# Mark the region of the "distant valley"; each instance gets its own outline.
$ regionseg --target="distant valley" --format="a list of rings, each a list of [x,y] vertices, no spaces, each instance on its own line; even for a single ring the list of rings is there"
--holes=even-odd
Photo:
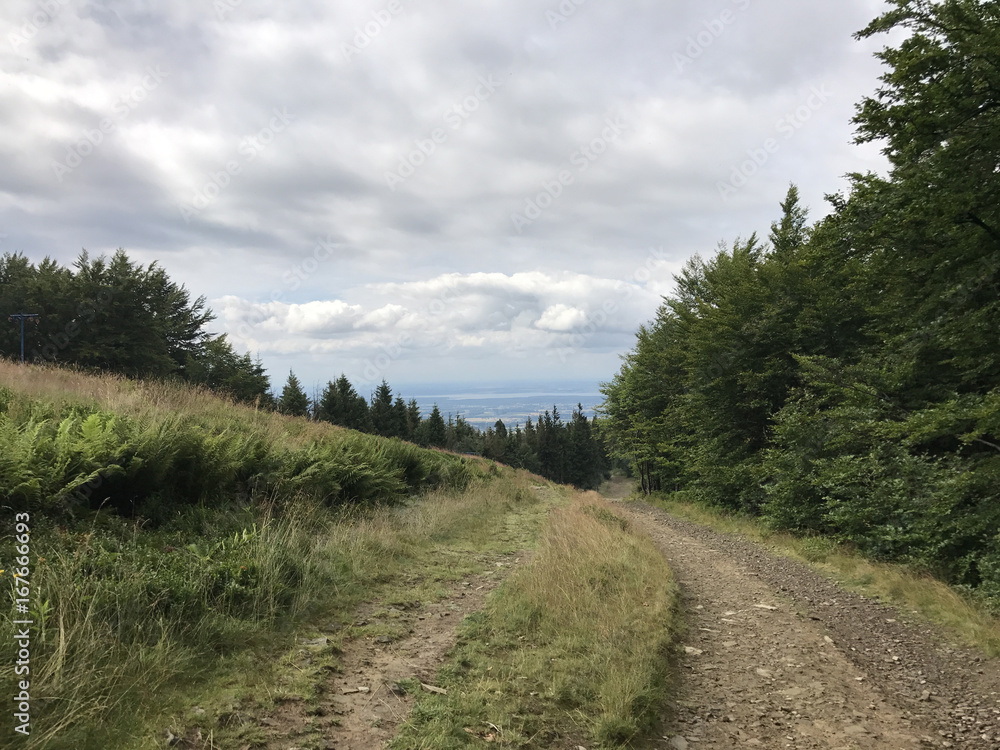
[[[556,407],[564,421],[580,403],[583,407],[585,416],[592,418],[603,399],[596,381],[565,381],[560,383],[534,383],[530,382],[481,384],[451,383],[404,385],[398,391],[408,399],[415,398],[423,414],[428,414],[436,403],[445,419],[460,416],[475,427],[485,429],[500,419],[511,429],[517,424],[524,425],[529,417],[535,422],[539,414]]]

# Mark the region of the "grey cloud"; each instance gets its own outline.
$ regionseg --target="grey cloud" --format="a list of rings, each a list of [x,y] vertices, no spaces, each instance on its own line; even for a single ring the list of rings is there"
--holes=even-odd
[[[389,1],[295,0],[278,5],[262,0],[225,0],[227,11],[196,0],[111,0],[68,4],[24,45],[0,44],[0,61],[8,84],[0,90],[0,229],[10,235],[0,247],[70,261],[82,246],[99,253],[123,246],[144,261],[158,259],[196,294],[244,300],[252,308],[228,307],[216,325],[248,347],[260,349],[275,373],[295,365],[309,381],[335,361],[354,368],[421,319],[430,289],[450,272],[458,274],[461,304],[440,314],[399,361],[415,380],[435,371],[431,358],[447,350],[458,372],[504,371],[517,372],[527,352],[564,352],[544,359],[541,370],[554,378],[564,371],[567,340],[587,374],[604,378],[617,368],[616,353],[630,346],[633,327],[652,315],[678,264],[694,252],[710,253],[719,240],[767,230],[790,179],[798,181],[815,217],[823,214],[822,195],[840,187],[845,172],[882,166],[876,151],[850,146],[852,104],[875,87],[878,68],[869,48],[849,38],[883,7],[875,0],[804,4],[796,0],[714,0],[704,3],[584,2],[560,21],[558,0],[486,0],[471,9],[467,2],[402,0],[384,25]],[[718,188],[812,87],[832,85],[837,94],[765,162],[737,194],[723,201]],[[50,166],[138,86],[148,67],[160,65],[170,74],[107,133],[102,144],[60,183]],[[593,310],[648,261],[651,246],[667,253],[650,280],[595,332],[560,331]],[[276,315],[248,336],[236,336],[241,314],[278,296],[282,305],[303,307],[301,326]],[[617,113],[628,122],[628,130],[583,171],[570,160]],[[510,219],[566,168],[575,179],[520,233]],[[439,127],[447,136],[394,191],[385,178]],[[275,108],[287,108],[295,120],[251,160],[240,146],[267,126]],[[491,75],[503,84],[453,129],[445,116]],[[180,209],[234,159],[241,167],[203,208],[185,217]],[[12,0],[0,10],[0,20],[18,29],[37,7],[31,0]],[[335,237],[338,247],[310,272],[302,272],[319,237]],[[677,59],[706,31],[712,38],[682,70]],[[527,271],[552,285],[547,293],[511,280]],[[329,301],[340,299],[357,313],[334,315]],[[368,38],[362,50],[344,54],[360,32]],[[590,280],[575,292],[565,272]],[[726,10],[736,19],[711,33]]]

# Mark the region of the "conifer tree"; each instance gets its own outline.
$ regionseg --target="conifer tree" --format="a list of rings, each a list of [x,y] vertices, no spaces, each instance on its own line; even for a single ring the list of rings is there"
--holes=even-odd
[[[420,409],[416,399],[411,398],[407,405],[407,439],[412,441],[416,440],[419,432],[422,420]]]
[[[393,420],[393,393],[384,378],[372,396],[370,412],[373,430],[376,434],[388,437],[395,435]]]
[[[289,377],[282,391],[281,397],[278,401],[278,411],[282,414],[289,416],[308,417],[310,408],[310,401],[303,389],[300,382],[290,369]]]
[[[434,447],[442,448],[446,446],[447,438],[446,425],[437,404],[435,404],[427,421],[427,436],[428,444]]]
[[[393,404],[391,413],[390,428],[391,436],[407,440],[413,439],[409,429],[408,418],[408,411],[407,404],[401,396],[397,396]]]

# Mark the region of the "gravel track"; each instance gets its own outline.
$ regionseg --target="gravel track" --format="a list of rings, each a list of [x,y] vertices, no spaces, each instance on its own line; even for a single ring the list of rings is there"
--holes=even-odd
[[[680,697],[667,735],[673,747],[855,750],[938,747],[989,750],[1000,749],[1000,667],[996,661],[954,646],[932,626],[908,624],[897,611],[875,600],[848,591],[797,562],[771,554],[760,545],[687,522],[644,503],[624,503],[619,507],[659,545],[679,580],[688,628],[680,664]]]

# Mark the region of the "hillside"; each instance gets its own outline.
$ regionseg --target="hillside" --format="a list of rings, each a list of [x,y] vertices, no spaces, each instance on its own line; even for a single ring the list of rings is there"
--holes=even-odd
[[[658,501],[671,512],[625,501],[633,485],[619,477],[604,489],[608,500],[495,464],[234,405],[196,389],[0,363],[0,490],[5,508],[2,559],[15,560],[14,605],[0,620],[0,637],[29,653],[7,651],[0,666],[3,690],[27,698],[27,722],[0,726],[24,748],[140,749],[165,747],[371,750],[492,746],[514,748],[731,747],[858,748],[993,747],[1000,730],[1000,624],[944,586],[901,568],[875,565],[825,539],[799,540],[675,501]]]
[[[474,642],[491,650],[467,658],[486,673],[507,658],[535,676],[535,707],[551,736],[624,743],[648,730],[663,699],[674,589],[669,569],[648,540],[637,536],[594,494],[583,496],[497,464],[238,405],[195,388],[0,362],[0,552],[15,599],[0,619],[0,641],[20,644],[0,657],[0,691],[21,698],[19,716],[0,719],[0,734],[26,748],[123,749],[150,748],[323,747],[351,726],[331,697],[369,696],[388,680],[402,705],[411,705],[415,671],[429,684],[463,614],[474,612],[515,561],[525,562],[502,608],[487,606],[476,622],[493,634]],[[408,658],[410,673],[374,673],[368,650],[392,643],[418,645],[425,653]],[[469,702],[450,709],[470,718],[495,698],[472,689]],[[566,659],[562,669],[552,669],[548,653],[603,654],[601,662]],[[367,732],[376,720],[388,732],[403,716],[362,721]],[[535,630],[540,641],[528,644],[518,637]],[[607,589],[588,590],[593,580],[606,580]],[[608,628],[625,636],[605,643]],[[593,718],[582,723],[572,717],[580,710]],[[631,678],[623,683],[617,671],[624,665]],[[517,706],[499,707],[513,717]]]

